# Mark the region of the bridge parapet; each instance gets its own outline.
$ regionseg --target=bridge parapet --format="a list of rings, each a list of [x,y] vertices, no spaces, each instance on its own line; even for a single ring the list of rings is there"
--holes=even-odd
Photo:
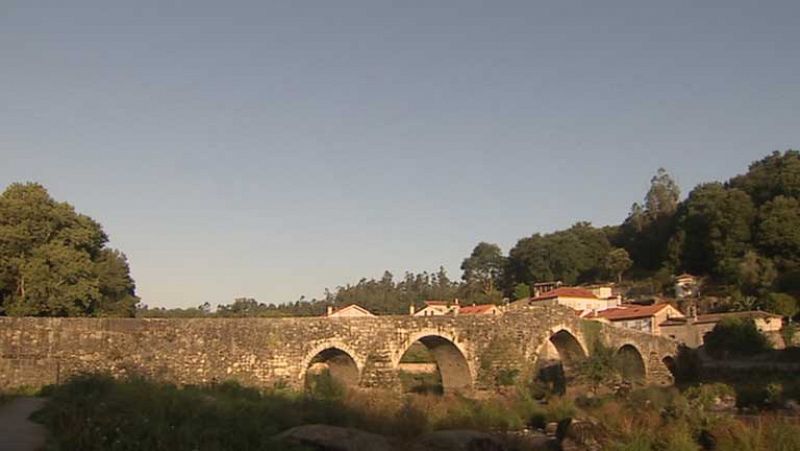
[[[76,373],[102,371],[117,376],[136,374],[182,384],[230,380],[257,387],[286,386],[303,388],[309,367],[320,362],[335,366],[342,377],[363,387],[397,388],[399,361],[412,343],[420,340],[436,357],[446,390],[491,389],[504,374],[529,375],[541,357],[569,359],[572,352],[589,352],[590,338],[585,323],[565,308],[536,308],[520,312],[494,316],[417,317],[403,316],[384,316],[369,318],[210,318],[184,319],[0,318],[0,389],[57,383]],[[590,328],[599,331],[603,339],[617,348],[630,344],[641,353],[648,380],[664,383],[670,378],[662,359],[675,353],[674,343],[665,339],[603,325]]]

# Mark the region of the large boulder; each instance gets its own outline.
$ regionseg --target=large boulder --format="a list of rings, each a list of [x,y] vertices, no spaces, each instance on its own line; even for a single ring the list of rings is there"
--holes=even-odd
[[[505,451],[505,448],[499,441],[488,434],[481,432],[469,430],[443,430],[429,433],[422,436],[414,443],[413,451]]]
[[[325,425],[304,425],[292,428],[276,436],[275,440],[279,442],[294,445],[317,451],[392,451],[392,446],[383,436],[366,432],[351,428],[347,428]]]

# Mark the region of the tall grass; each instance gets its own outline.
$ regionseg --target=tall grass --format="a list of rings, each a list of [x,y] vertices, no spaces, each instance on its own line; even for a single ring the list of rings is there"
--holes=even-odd
[[[109,450],[262,450],[277,446],[270,440],[278,433],[294,426],[306,424],[324,424],[358,428],[404,439],[437,429],[470,429],[492,431],[519,430],[534,423],[541,425],[557,416],[563,416],[568,409],[566,403],[548,411],[532,400],[521,396],[500,397],[479,401],[459,396],[405,395],[389,392],[371,392],[340,390],[324,380],[315,386],[315,393],[297,393],[286,391],[261,391],[230,383],[181,387],[138,379],[119,381],[100,375],[82,375],[48,391],[49,401],[36,418],[53,433],[52,449]]]
[[[298,393],[282,390],[259,391],[232,383],[180,387],[137,379],[118,381],[99,375],[84,375],[51,389],[46,407],[36,416],[52,433],[51,449],[58,450],[221,450],[245,450],[286,449],[270,440],[278,433],[294,426],[306,424],[324,424],[356,428],[395,437],[400,443],[435,429],[468,429],[499,432],[543,427],[549,422],[560,422],[559,437],[564,434],[583,447],[592,442],[613,450],[637,450],[690,451],[700,449],[701,444],[721,450],[800,450],[800,426],[770,417],[762,417],[752,423],[745,423],[712,408],[717,399],[732,392],[724,385],[699,386],[682,393],[675,389],[644,388],[625,396],[610,396],[577,403],[562,397],[550,397],[544,405],[523,388],[480,400],[454,395],[440,396],[340,389],[331,380],[322,380],[315,388],[316,392]],[[572,421],[574,425],[567,430],[561,427]]]

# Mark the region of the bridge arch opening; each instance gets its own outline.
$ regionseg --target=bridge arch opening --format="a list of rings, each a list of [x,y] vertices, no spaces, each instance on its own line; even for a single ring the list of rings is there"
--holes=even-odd
[[[646,376],[646,369],[644,360],[641,354],[637,348],[629,343],[620,347],[615,354],[615,359],[617,367],[623,379],[632,382],[643,382]]]
[[[472,379],[468,363],[463,353],[450,339],[436,335],[426,335],[413,342],[404,352],[398,363],[398,371],[404,391],[439,394],[466,390],[472,387]]]
[[[358,385],[360,377],[360,373],[357,365],[353,357],[345,351],[336,347],[329,347],[319,352],[311,358],[305,373],[305,385],[307,390],[311,390],[320,389],[323,385],[332,383],[344,387],[353,387]]]
[[[555,348],[562,362],[568,365],[572,364],[586,357],[587,354],[575,336],[567,330],[562,329],[550,336],[549,341]]]
[[[543,390],[542,394],[549,392],[557,394],[566,394],[569,376],[575,372],[575,365],[587,356],[586,352],[576,337],[569,330],[561,329],[552,334],[545,342],[539,354],[535,383]]]

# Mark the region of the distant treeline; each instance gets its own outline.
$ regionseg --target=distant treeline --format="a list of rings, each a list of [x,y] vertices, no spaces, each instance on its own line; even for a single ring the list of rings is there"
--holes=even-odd
[[[437,272],[407,273],[398,279],[387,271],[379,279],[367,278],[327,291],[323,298],[276,304],[262,303],[252,299],[238,299],[229,304],[221,303],[214,310],[209,303],[189,309],[161,309],[139,305],[134,313],[141,316],[278,316],[323,314],[326,307],[356,303],[378,314],[404,314],[412,303],[419,306],[425,299],[459,299],[464,303],[495,303],[529,296],[532,283],[557,280],[570,284],[616,281],[653,294],[668,293],[674,273],[686,272],[705,277],[705,292],[725,300],[721,308],[742,309],[763,308],[791,316],[796,314],[800,282],[800,151],[776,152],[750,165],[748,172],[725,181],[700,184],[681,202],[679,187],[665,169],[658,169],[641,203],[635,203],[622,224],[597,228],[588,222],[577,222],[568,229],[521,238],[505,255],[498,245],[480,241],[462,263],[460,280],[452,280],[442,267]],[[124,254],[105,248],[106,238],[99,224],[67,204],[54,201],[42,186],[35,184],[12,184],[0,197],[0,314],[49,316],[132,315],[137,301]]]
[[[378,314],[404,314],[411,304],[420,305],[426,299],[460,299],[464,303],[497,303],[530,295],[530,286],[537,282],[557,280],[570,284],[616,281],[653,294],[669,294],[673,274],[688,272],[705,278],[707,291],[723,299],[722,309],[747,309],[760,308],[791,316],[797,313],[796,295],[800,293],[800,151],[789,150],[772,154],[751,164],[748,171],[725,182],[713,182],[697,185],[682,202],[679,188],[667,171],[658,169],[641,203],[634,203],[626,219],[618,226],[594,227],[588,222],[577,222],[568,229],[521,238],[506,256],[497,245],[481,241],[463,261],[461,280],[451,280],[442,267],[437,272],[407,273],[399,280],[386,270],[380,279],[368,278],[328,291],[323,299],[302,300],[286,304],[263,304],[250,299],[239,299],[228,305],[219,305],[216,314],[222,316],[249,316],[320,315],[327,305],[339,306],[356,303]],[[140,314],[211,314],[207,305],[196,309],[180,310],[140,310]]]

